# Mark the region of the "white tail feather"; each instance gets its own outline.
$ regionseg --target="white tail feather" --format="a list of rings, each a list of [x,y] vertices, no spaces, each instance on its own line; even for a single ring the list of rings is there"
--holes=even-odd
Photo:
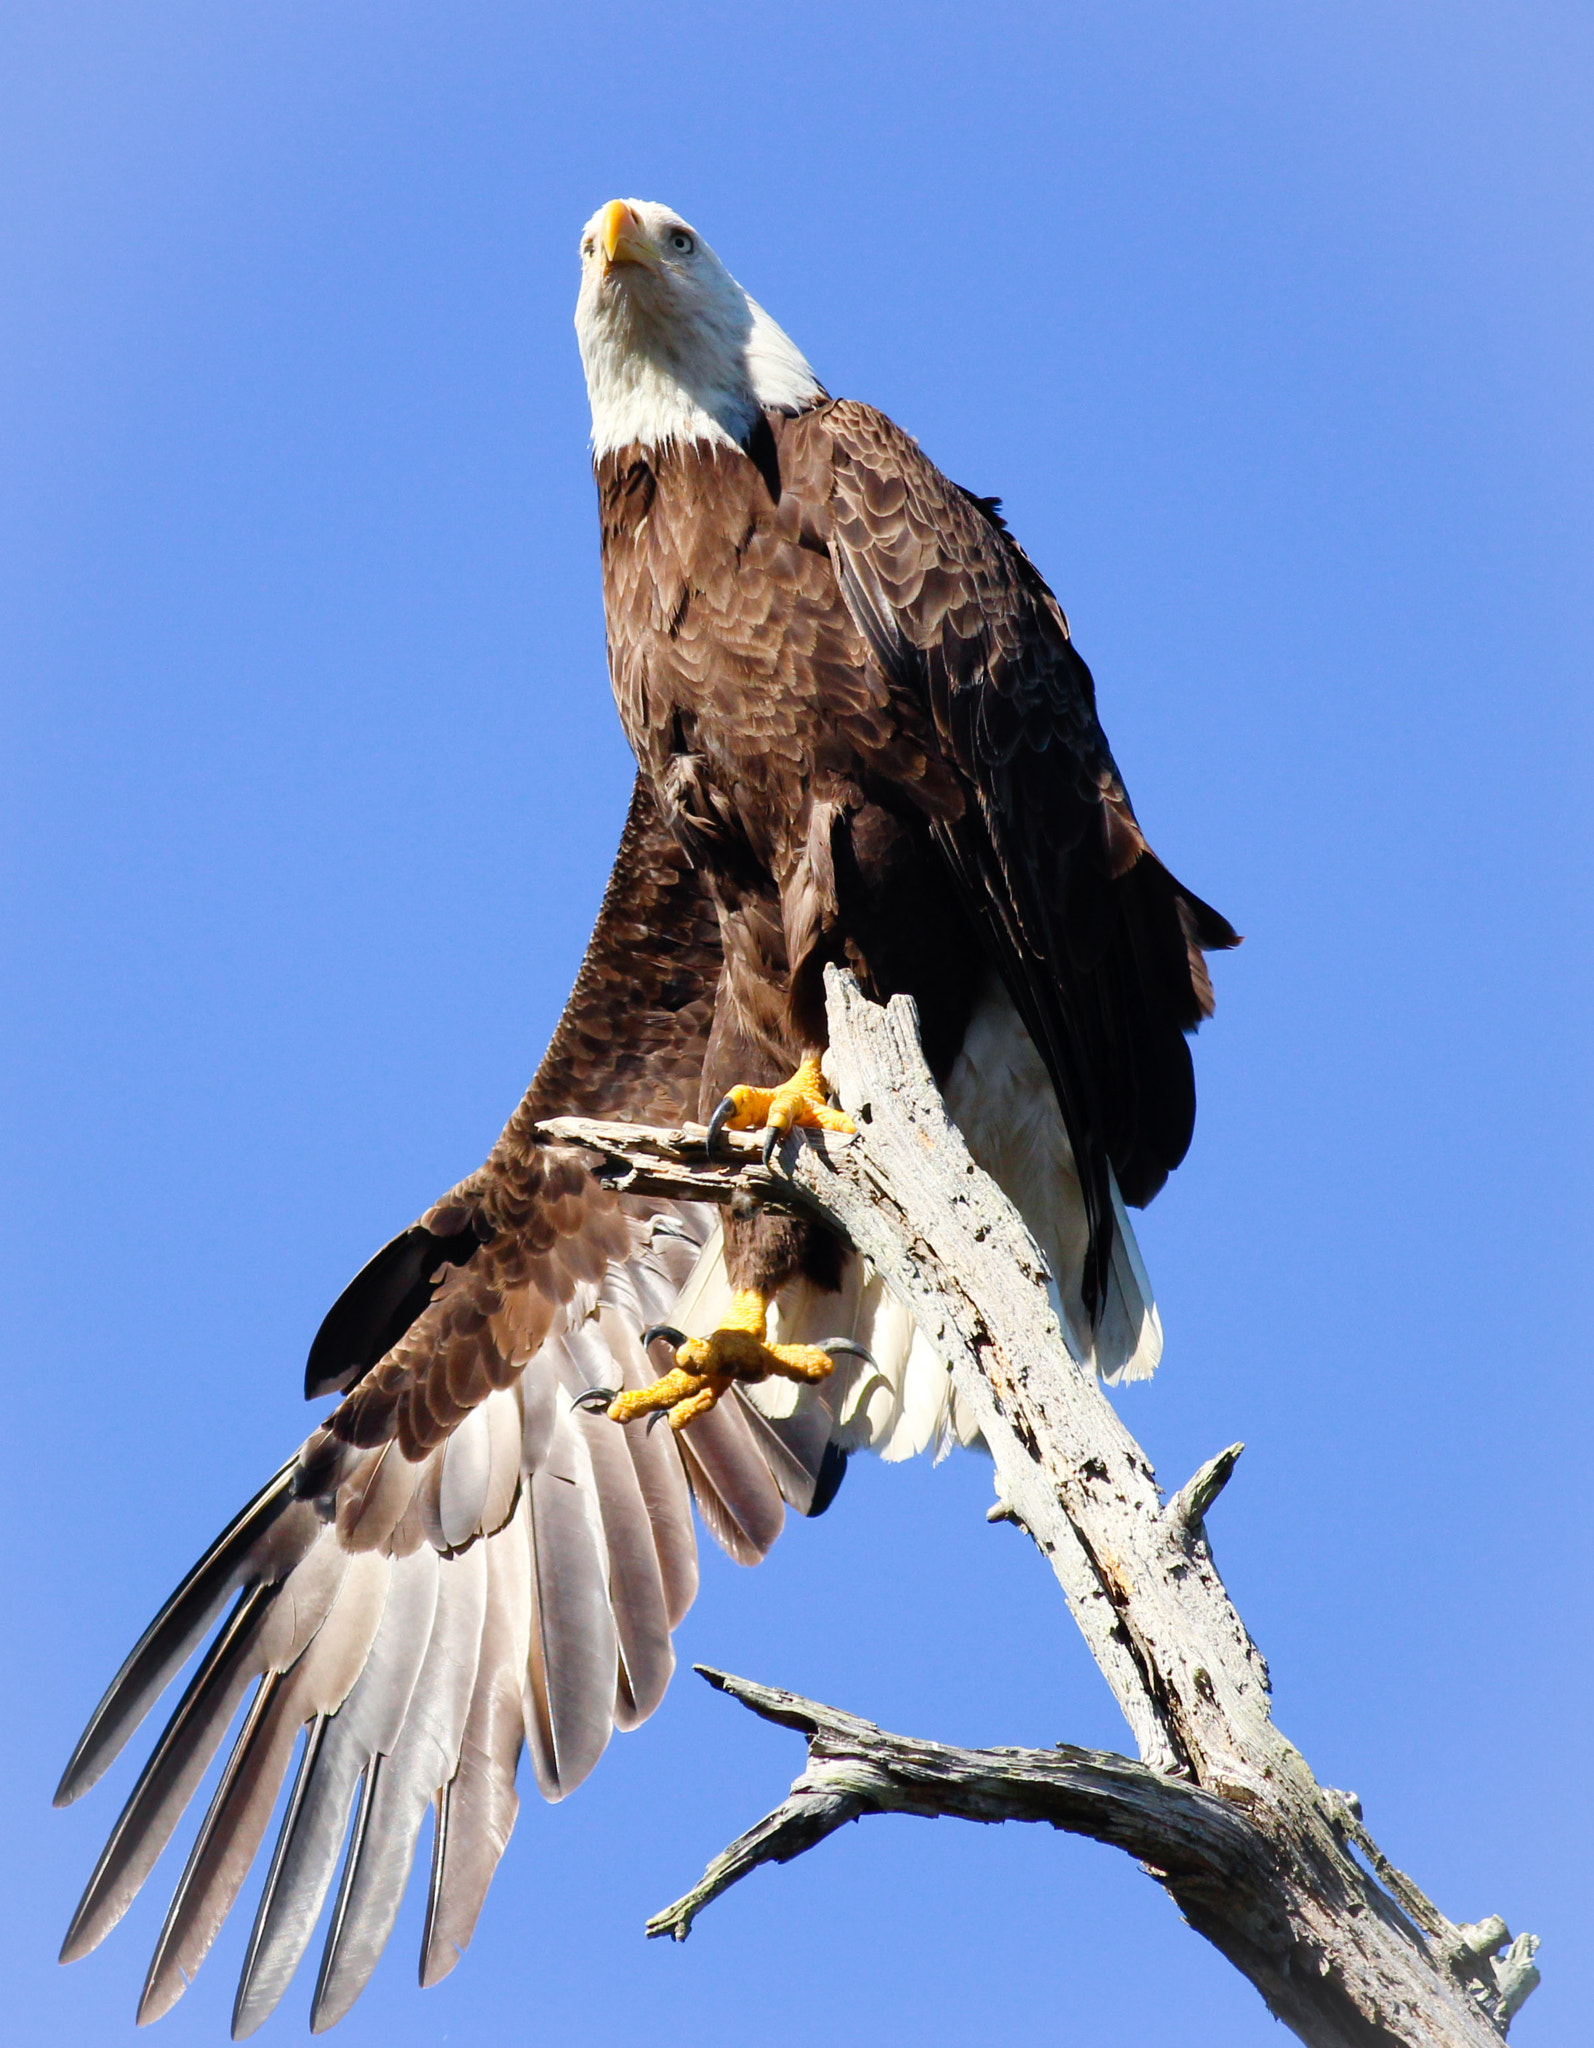
[[[1096,1336],[1096,1365],[1105,1383],[1113,1385],[1147,1379],[1155,1370],[1163,1351],[1163,1332],[1143,1258],[1114,1175],[1109,1166],[1109,1183],[1116,1224],[1106,1305]]]
[[[1053,1277],[1052,1300],[1072,1355],[1111,1384],[1148,1377],[1161,1357],[1162,1334],[1147,1273],[1115,1181],[1110,1182],[1116,1230],[1103,1312],[1093,1330],[1081,1293],[1089,1232],[1085,1206],[1069,1138],[1046,1068],[1004,984],[994,975],[980,996],[944,1091],[948,1109],[975,1158],[1012,1199],[1043,1252]]]
[[[734,1295],[725,1266],[723,1228],[716,1222],[709,1234],[691,1272],[675,1301],[670,1320],[688,1336],[706,1337],[722,1324]]]

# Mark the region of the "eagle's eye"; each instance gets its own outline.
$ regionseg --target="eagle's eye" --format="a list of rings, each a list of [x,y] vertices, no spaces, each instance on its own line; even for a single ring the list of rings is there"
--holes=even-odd
[[[678,254],[689,255],[695,251],[695,243],[691,234],[683,229],[676,229],[669,234],[669,247]]]
[[[588,236],[581,242],[581,252],[583,256],[590,257],[595,253],[596,245],[594,238]]]

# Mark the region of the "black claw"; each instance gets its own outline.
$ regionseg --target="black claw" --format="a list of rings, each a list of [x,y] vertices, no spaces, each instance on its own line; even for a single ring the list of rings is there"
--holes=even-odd
[[[835,1338],[821,1343],[816,1347],[832,1356],[850,1355],[858,1358],[875,1371],[880,1370],[871,1353],[864,1347],[850,1340]]]
[[[659,1409],[649,1414],[645,1426],[645,1433],[650,1434],[655,1425],[666,1419],[666,1411]]]
[[[677,1350],[688,1341],[683,1332],[672,1326],[661,1324],[656,1324],[644,1329],[641,1340],[644,1351],[650,1349],[653,1343],[661,1338],[669,1342],[673,1350]]]
[[[710,1119],[707,1129],[705,1149],[708,1156],[712,1157],[731,1116],[735,1114],[736,1106],[733,1096],[727,1095],[717,1105]]]
[[[585,1390],[572,1398],[572,1408],[594,1413],[605,1411],[618,1396],[619,1390],[612,1390],[601,1387],[594,1387]]]
[[[768,1170],[771,1166],[775,1152],[780,1140],[785,1134],[778,1126],[770,1125],[765,1130],[762,1149],[762,1164]]]

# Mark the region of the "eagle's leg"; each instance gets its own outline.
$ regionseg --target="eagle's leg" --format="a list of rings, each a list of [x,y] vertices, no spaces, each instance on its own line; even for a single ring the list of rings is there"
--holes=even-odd
[[[812,1383],[829,1376],[835,1365],[830,1352],[817,1346],[769,1344],[765,1338],[771,1296],[759,1288],[746,1288],[735,1295],[720,1326],[706,1338],[688,1338],[676,1348],[677,1368],[649,1387],[620,1394],[608,1407],[609,1418],[623,1423],[645,1414],[667,1411],[672,1428],[679,1430],[710,1409],[735,1381],[756,1382],[774,1375]]]
[[[710,1148],[720,1129],[748,1130],[763,1129],[767,1133],[764,1153],[766,1165],[782,1135],[794,1127],[820,1128],[849,1133],[856,1129],[851,1119],[830,1104],[818,1052],[805,1056],[790,1079],[774,1089],[740,1085],[731,1089],[718,1106],[710,1123]]]

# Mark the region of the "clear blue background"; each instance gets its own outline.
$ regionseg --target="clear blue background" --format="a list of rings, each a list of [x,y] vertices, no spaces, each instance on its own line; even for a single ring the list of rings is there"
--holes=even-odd
[[[1586,7],[1508,4],[687,5],[35,4],[0,10],[0,470],[6,719],[8,1248],[3,1929],[7,2040],[100,2048],[123,2043],[176,1858],[101,1952],[63,1973],[53,1951],[132,1768],[63,1817],[47,1801],[70,1740],[132,1636],[198,1548],[301,1435],[300,1363],[322,1308],[366,1254],[483,1154],[546,1042],[601,891],[629,779],[605,678],[584,396],[570,326],[579,224],[613,194],[665,197],[697,223],[839,390],[883,405],[969,487],[995,493],[1068,607],[1143,821],[1162,854],[1249,935],[1218,968],[1195,1153],[1143,1225],[1170,1340],[1159,1378],[1121,1403],[1170,1487],[1232,1438],[1250,1446],[1213,1523],[1219,1565],[1275,1673],[1278,1718],[1326,1782],[1355,1788],[1384,1847],[1458,1920],[1496,1911],[1543,1934],[1546,1981],[1516,2027],[1528,2048],[1588,2039],[1588,1191],[1591,99],[1594,22]],[[1064,1837],[872,1822],[718,1904],[685,1949],[643,1942],[640,1924],[785,1788],[801,1749],[688,1678],[566,1807],[528,1800],[471,1952],[441,1990],[414,1989],[419,1896],[339,2042],[834,2043],[1277,2041],[1261,2003],[1124,1858]],[[934,1469],[857,1468],[827,1520],[795,1528],[756,1577],[712,1557],[680,1650],[954,1741],[1121,1744],[1124,1732],[1042,1563],[1013,1530],[986,1527],[987,1469],[963,1458]],[[248,1907],[159,2037],[166,2047],[224,2039]],[[301,2037],[306,1980],[261,2039]]]

